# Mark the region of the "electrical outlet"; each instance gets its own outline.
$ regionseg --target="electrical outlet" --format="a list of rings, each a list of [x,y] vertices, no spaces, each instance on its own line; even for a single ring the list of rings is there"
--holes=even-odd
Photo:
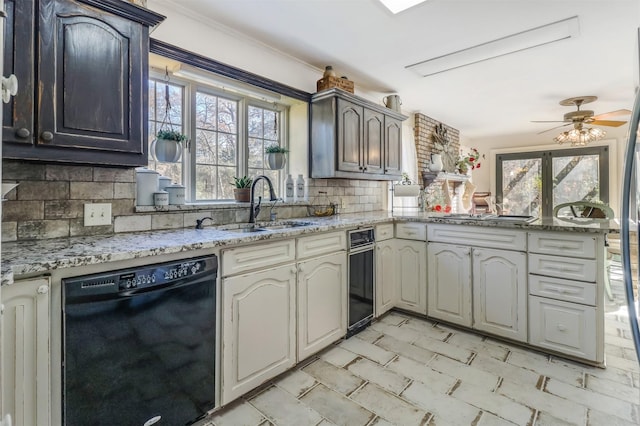
[[[111,225],[111,203],[91,203],[89,204],[84,204],[84,226],[88,226]]]

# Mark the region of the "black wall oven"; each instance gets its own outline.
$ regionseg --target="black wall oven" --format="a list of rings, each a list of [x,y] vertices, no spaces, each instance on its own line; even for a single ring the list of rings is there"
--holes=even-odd
[[[373,228],[367,228],[348,232],[349,248],[349,312],[348,316],[349,320],[347,333],[347,337],[354,335],[369,325],[373,317],[374,311],[375,255],[375,241]]]
[[[149,426],[154,425],[180,426],[192,423],[215,407],[215,370],[216,292],[217,260],[215,255],[65,279],[63,281],[63,366],[62,370],[63,424],[67,426],[105,425],[132,426]]]

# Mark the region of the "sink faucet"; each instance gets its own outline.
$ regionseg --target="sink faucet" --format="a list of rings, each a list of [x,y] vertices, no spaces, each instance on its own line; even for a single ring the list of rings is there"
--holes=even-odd
[[[277,197],[274,191],[273,186],[271,180],[267,176],[263,175],[259,175],[254,179],[251,187],[250,196],[250,214],[248,223],[255,224],[255,219],[258,215],[260,211],[262,197],[260,195],[258,198],[258,204],[254,207],[255,201],[254,203],[255,189],[256,185],[260,179],[265,179],[269,187],[270,201],[276,201]]]
[[[195,229],[203,229],[203,222],[208,219],[212,221],[213,221],[213,218],[211,217],[204,217],[204,218],[196,220],[196,224]]]

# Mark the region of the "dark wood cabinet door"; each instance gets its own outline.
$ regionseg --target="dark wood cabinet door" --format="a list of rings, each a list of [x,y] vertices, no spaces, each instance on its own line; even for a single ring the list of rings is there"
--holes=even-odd
[[[341,171],[352,172],[361,172],[363,168],[362,152],[363,140],[363,114],[364,108],[356,104],[342,99],[337,99],[337,105],[338,121],[337,128],[337,145],[338,153],[337,169]]]
[[[387,175],[394,175],[401,176],[402,160],[402,126],[401,121],[395,119],[387,116],[385,119],[385,144],[384,173]]]
[[[69,151],[65,155],[79,159],[83,156],[111,156],[117,152],[133,154],[134,165],[136,156],[141,159],[136,163],[146,163],[146,144],[142,113],[147,71],[141,67],[148,62],[140,58],[148,51],[148,41],[143,39],[141,24],[101,12],[83,4],[62,0],[42,0],[39,15],[39,49],[38,72],[39,79],[38,96],[38,133],[35,144],[58,148],[55,152]],[[83,153],[75,154],[82,147]]]
[[[4,64],[3,75],[8,76],[14,73],[18,79],[18,85],[19,89],[16,96],[12,97],[9,103],[3,105],[3,133],[2,137],[4,142],[13,142],[30,145],[33,143],[34,112],[34,65],[33,61],[34,55],[34,0],[5,0],[5,10],[7,15],[4,31]]]
[[[381,113],[364,108],[364,155],[363,172],[371,174],[378,174],[383,173],[384,131],[384,122],[385,116]]]

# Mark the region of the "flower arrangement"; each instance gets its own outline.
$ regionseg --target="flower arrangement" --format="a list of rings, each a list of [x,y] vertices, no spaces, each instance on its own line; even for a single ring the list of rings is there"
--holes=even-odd
[[[458,159],[456,166],[460,173],[465,174],[468,172],[469,168],[473,170],[481,167],[481,162],[479,161],[482,156],[483,160],[485,158],[484,153],[481,157],[479,151],[475,148],[471,148],[470,152],[463,156]]]

